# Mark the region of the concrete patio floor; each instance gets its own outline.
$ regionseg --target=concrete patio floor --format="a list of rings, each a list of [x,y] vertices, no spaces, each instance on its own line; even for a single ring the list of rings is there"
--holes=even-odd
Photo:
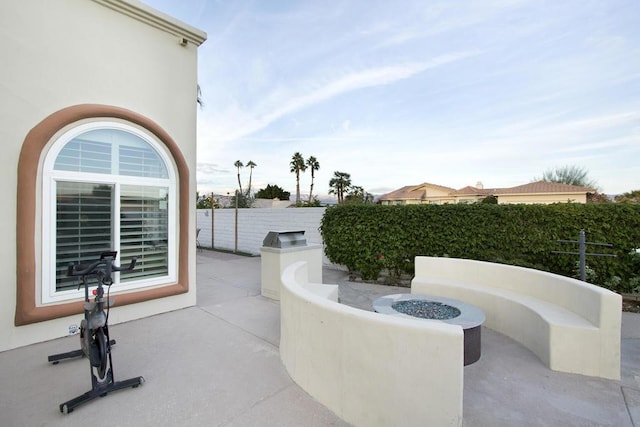
[[[62,415],[57,407],[61,403],[90,389],[87,360],[83,359],[66,361],[54,366],[47,363],[47,355],[78,348],[78,336],[67,337],[0,353],[0,426],[44,426],[344,426],[348,425],[306,393],[291,380],[279,359],[279,303],[260,297],[260,258],[206,251],[198,252],[197,269],[197,306],[113,326],[109,330],[118,343],[113,348],[115,380],[141,375],[147,380],[141,388],[118,391],[79,407],[72,414]],[[550,371],[528,350],[505,336],[483,327],[482,358],[464,369],[464,426],[633,426],[640,421],[640,314],[623,313],[622,344],[622,380],[614,381]],[[324,283],[340,283],[340,302],[371,311],[371,302],[379,296],[405,292],[409,289],[347,282],[344,272],[324,269]]]

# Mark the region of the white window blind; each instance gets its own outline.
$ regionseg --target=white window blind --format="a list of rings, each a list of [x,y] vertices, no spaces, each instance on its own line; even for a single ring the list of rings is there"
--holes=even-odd
[[[101,252],[117,250],[120,265],[127,265],[133,256],[138,258],[134,271],[120,273],[115,276],[114,286],[124,289],[174,282],[176,273],[175,220],[177,213],[175,175],[167,154],[158,150],[154,141],[138,129],[126,125],[101,122],[82,126],[71,132],[68,138],[62,137],[50,151],[44,167],[45,185],[52,197],[44,197],[45,204],[52,203],[50,212],[55,212],[55,221],[43,221],[43,242],[52,241],[43,256],[50,258],[43,270],[43,285],[54,282],[49,291],[43,292],[43,302],[56,301],[74,297],[78,282],[78,278],[67,278],[68,263],[86,264],[99,259]]]
[[[122,281],[130,281],[142,277],[146,278],[168,275],[168,219],[167,215],[168,197],[168,188],[124,185],[121,187],[120,210],[120,242],[121,258],[128,259],[134,256],[138,258],[137,266],[133,271],[122,273]]]
[[[121,175],[145,177],[156,178],[168,178],[166,169],[164,165],[156,152],[149,146],[138,147],[132,146],[121,146],[119,152],[119,172]]]
[[[111,148],[110,144],[83,138],[76,138],[66,144],[57,157],[54,168],[58,170],[81,172],[111,174]],[[85,136],[90,138],[90,135]]]
[[[69,182],[60,182],[57,184],[56,199],[56,290],[76,289],[77,285],[77,278],[67,277],[67,270],[69,263],[80,264],[85,264],[97,260],[102,252],[111,250],[113,243],[111,236],[112,224],[112,213],[113,185],[98,185],[89,183]]]

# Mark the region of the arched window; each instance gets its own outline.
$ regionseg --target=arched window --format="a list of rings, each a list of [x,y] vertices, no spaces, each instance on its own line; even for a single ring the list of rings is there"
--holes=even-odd
[[[42,304],[77,298],[82,293],[77,288],[77,279],[66,276],[69,263],[85,264],[97,259],[102,252],[115,250],[122,265],[129,264],[131,257],[137,257],[138,263],[133,271],[116,274],[112,291],[126,290],[175,281],[176,271],[175,259],[176,175],[170,156],[151,134],[129,124],[117,122],[97,121],[82,124],[69,130],[54,141],[44,160],[42,201],[43,213],[42,280]]]
[[[49,115],[29,131],[23,143],[18,164],[17,219],[16,235],[17,265],[15,326],[19,326],[83,313],[83,294],[65,277],[68,262],[85,262],[99,256],[102,251],[118,250],[118,262],[125,265],[133,255],[138,257],[139,264],[132,273],[121,273],[111,289],[112,293],[120,291],[115,304],[120,306],[189,293],[190,253],[195,249],[195,240],[191,242],[192,226],[190,212],[192,208],[189,166],[180,147],[160,125],[147,117],[120,107],[95,104],[82,104],[64,108]]]

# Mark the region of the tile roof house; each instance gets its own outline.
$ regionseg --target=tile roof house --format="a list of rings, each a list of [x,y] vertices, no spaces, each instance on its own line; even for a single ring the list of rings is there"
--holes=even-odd
[[[543,204],[572,202],[573,203],[586,203],[588,194],[596,191],[586,187],[543,181],[538,181],[510,188],[484,188],[480,182],[475,186],[467,186],[457,190],[452,188],[424,182],[418,185],[406,186],[381,196],[378,200],[384,205],[427,204],[468,203],[478,202],[489,196],[495,196],[499,204]]]

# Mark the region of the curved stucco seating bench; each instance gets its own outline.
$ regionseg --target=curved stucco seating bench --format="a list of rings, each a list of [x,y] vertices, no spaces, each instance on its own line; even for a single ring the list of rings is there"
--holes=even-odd
[[[308,393],[343,419],[356,426],[460,426],[462,421],[463,367],[463,332],[459,326],[438,322],[391,316],[362,310],[338,303],[338,286],[308,283],[307,262],[301,261],[290,265],[282,272],[280,294],[281,326],[280,357],[291,378]]]
[[[608,290],[571,278],[532,269],[493,263],[462,259],[431,257],[415,257],[415,275],[411,285],[411,293],[438,295],[457,299],[480,307],[486,315],[485,326],[506,335],[527,347],[552,370],[613,379],[620,379],[621,296]]]

